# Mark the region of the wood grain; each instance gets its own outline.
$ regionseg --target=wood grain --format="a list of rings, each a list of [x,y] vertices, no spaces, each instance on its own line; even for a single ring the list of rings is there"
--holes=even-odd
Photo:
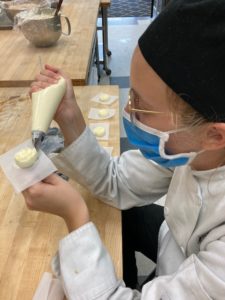
[[[99,7],[99,0],[66,0],[62,7],[62,14],[66,16],[70,19],[71,27],[71,35],[67,37],[62,35],[56,45],[48,48],[37,48],[28,42],[25,38],[22,33],[17,30],[8,30],[0,31],[0,39],[1,43],[0,52],[0,63],[2,67],[0,74],[0,87],[22,87],[29,86],[34,79],[40,68],[39,63],[39,56],[41,56],[43,62],[58,67],[66,72],[72,80],[74,85],[84,85],[87,83],[92,52],[93,45],[96,31],[96,24]],[[63,28],[65,32],[66,25],[62,19]]]
[[[0,173],[0,286],[0,299],[9,300],[31,300],[35,290],[42,276],[44,271],[50,271],[50,262],[57,249],[59,240],[67,234],[66,228],[62,219],[56,216],[37,212],[29,211],[26,207],[23,199],[21,195],[16,195],[1,170]],[[22,88],[0,88],[0,154],[4,153],[25,140],[30,137],[31,123],[31,102],[26,94],[29,90]],[[91,215],[91,220],[97,225],[102,239],[113,259],[118,276],[122,278],[122,256],[121,233],[121,220],[120,211],[107,205],[92,197],[88,191],[80,186],[76,183],[71,181],[71,184],[77,187],[84,197],[89,207]],[[118,87],[109,86],[95,87],[89,86],[87,87],[76,87],[75,92],[77,96],[77,100],[86,118],[90,106],[98,108],[98,104],[88,101],[99,92],[103,92],[118,96]],[[104,142],[104,146],[114,146],[113,155],[119,155],[119,116],[118,101],[111,106],[116,109],[117,113],[110,121],[110,138],[108,142]]]

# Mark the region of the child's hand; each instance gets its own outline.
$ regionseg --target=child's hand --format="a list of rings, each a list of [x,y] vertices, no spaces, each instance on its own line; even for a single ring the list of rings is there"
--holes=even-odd
[[[85,122],[82,114],[77,104],[71,80],[67,76],[66,74],[57,68],[49,65],[45,65],[45,69],[40,72],[36,77],[34,82],[31,85],[30,92],[29,90],[30,96],[34,92],[38,91],[58,82],[59,78],[62,77],[66,79],[67,85],[66,92],[55,114],[54,119],[59,125],[64,135],[65,141],[67,145],[71,143],[82,133],[85,128]]]
[[[69,230],[72,231],[89,222],[89,215],[87,207],[85,202],[81,196],[69,183],[62,179],[56,174],[52,174],[43,181],[34,185],[23,192],[23,195],[28,208],[34,210],[41,211],[57,215],[63,218],[65,221]]]

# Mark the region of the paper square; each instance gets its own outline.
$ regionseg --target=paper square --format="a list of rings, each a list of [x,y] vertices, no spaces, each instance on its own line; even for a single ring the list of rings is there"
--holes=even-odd
[[[118,98],[118,96],[115,96],[107,94],[109,96],[109,100],[107,101],[101,101],[100,99],[101,95],[105,94],[104,93],[100,93],[98,94],[91,99],[91,101],[105,105],[110,105],[115,102]]]
[[[89,126],[93,133],[94,134],[93,130],[97,127],[104,127],[105,131],[105,133],[102,137],[98,137],[96,136],[97,141],[98,140],[108,140],[109,138],[109,123],[90,123]]]
[[[88,119],[99,120],[103,120],[112,118],[115,114],[115,109],[105,109],[108,111],[108,115],[106,116],[101,116],[100,117],[99,112],[101,109],[97,108],[90,108],[89,114],[88,115]]]
[[[15,162],[14,159],[15,154],[22,149],[28,147],[33,147],[32,140],[28,140],[23,143],[12,149],[0,156],[0,164],[6,176],[10,182],[13,186],[17,194],[29,187],[42,180],[57,170],[57,169],[49,158],[45,155],[43,151],[40,150],[39,157],[32,167],[23,169],[18,167]]]

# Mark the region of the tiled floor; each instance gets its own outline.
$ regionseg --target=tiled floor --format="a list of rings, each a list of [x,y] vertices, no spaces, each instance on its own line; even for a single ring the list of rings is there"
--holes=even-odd
[[[112,17],[118,17],[123,16],[121,17],[140,16],[146,16],[150,15],[151,11],[152,1],[148,0],[131,0],[133,1],[127,0],[111,0],[111,5],[109,9],[109,16]]]
[[[120,86],[120,115],[121,117],[122,110],[127,101],[127,97],[129,89],[129,82],[130,64],[133,51],[137,44],[138,39],[145,30],[151,21],[150,17],[130,17],[126,18],[109,18],[109,48],[112,52],[112,55],[109,59],[109,67],[112,72],[111,76],[109,77],[105,75],[104,71],[102,71],[102,76],[99,84],[115,84]],[[141,254],[137,252],[137,261],[139,278],[141,282],[145,276],[149,274],[154,266],[155,265]],[[121,152],[125,151],[131,147],[128,142],[123,128],[122,121],[122,116],[120,122]],[[99,38],[100,50],[102,41],[101,38],[101,34],[99,34]]]

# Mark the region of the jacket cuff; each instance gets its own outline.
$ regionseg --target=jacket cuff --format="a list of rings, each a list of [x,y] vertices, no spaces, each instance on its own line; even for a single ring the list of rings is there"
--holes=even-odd
[[[66,148],[62,152],[56,156],[51,159],[55,165],[61,172],[70,177],[75,179],[80,178],[81,184],[87,184],[86,180],[87,181],[93,181],[93,175],[88,176],[86,175],[96,173],[96,164],[102,168],[106,168],[110,160],[110,156],[105,149],[101,147],[92,132],[89,127],[86,127],[82,134],[71,144]],[[84,180],[86,182],[81,182]]]
[[[69,299],[69,295],[73,295],[74,299],[90,300],[91,299],[99,299],[104,294],[115,288],[118,284],[113,264],[111,258],[103,245],[96,228],[92,222],[89,222],[73,232],[60,241],[59,248],[59,255],[61,275],[65,291]]]

